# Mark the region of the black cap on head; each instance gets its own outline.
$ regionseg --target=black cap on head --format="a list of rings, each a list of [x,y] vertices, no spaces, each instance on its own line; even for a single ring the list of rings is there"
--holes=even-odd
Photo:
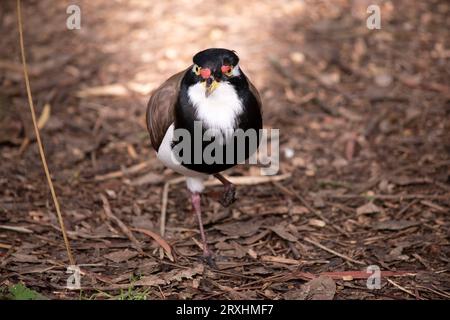
[[[235,66],[239,63],[239,58],[234,51],[226,49],[220,48],[210,48],[197,53],[193,58],[193,62],[202,68],[206,67],[214,69],[215,68],[219,68],[223,65],[230,65]]]

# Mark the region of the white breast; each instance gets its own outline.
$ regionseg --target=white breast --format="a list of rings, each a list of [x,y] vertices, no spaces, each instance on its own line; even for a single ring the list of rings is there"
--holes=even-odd
[[[237,116],[243,111],[243,105],[234,88],[231,84],[222,81],[219,86],[207,97],[205,95],[205,87],[202,83],[198,83],[192,86],[188,89],[188,94],[190,101],[196,110],[196,114],[199,120],[201,120],[206,128],[217,129],[221,130],[225,134],[229,133],[231,129],[235,129]]]
[[[207,179],[208,175],[203,173],[194,171],[187,168],[182,165],[176,158],[172,151],[171,144],[173,140],[174,132],[174,123],[167,130],[162,142],[157,153],[157,158],[169,168],[185,176],[188,189],[192,192],[202,192],[204,188],[203,181]]]
[[[167,130],[159,148],[157,154],[158,159],[166,165],[166,166],[183,175],[193,177],[203,176],[207,176],[205,174],[191,170],[181,165],[181,164],[173,153],[172,150],[171,144],[173,140],[174,134],[174,123]]]

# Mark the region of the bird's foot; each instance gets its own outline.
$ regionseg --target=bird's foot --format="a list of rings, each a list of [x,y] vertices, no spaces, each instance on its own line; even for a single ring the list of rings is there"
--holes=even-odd
[[[202,262],[207,264],[209,267],[217,269],[217,266],[215,262],[215,258],[212,252],[208,250],[205,250],[203,254],[201,260],[202,258]]]
[[[230,184],[225,186],[223,196],[222,194],[222,199],[218,201],[225,207],[228,207],[233,203],[236,201],[235,192],[236,194],[236,189],[234,185],[232,184]]]

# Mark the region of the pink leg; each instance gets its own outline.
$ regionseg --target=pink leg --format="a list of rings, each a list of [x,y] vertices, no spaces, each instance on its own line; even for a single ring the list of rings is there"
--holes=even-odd
[[[206,240],[205,232],[204,231],[201,213],[201,198],[199,193],[192,193],[191,197],[192,205],[197,216],[199,225],[200,232],[202,240],[203,250],[203,257],[207,260],[208,264],[213,265],[212,255],[208,248]]]

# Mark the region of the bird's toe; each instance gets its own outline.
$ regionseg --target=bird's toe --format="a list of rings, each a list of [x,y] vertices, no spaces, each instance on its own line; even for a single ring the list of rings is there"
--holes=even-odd
[[[209,251],[202,255],[202,262],[207,264],[209,267],[213,268],[217,268],[214,255]]]
[[[221,200],[220,199],[220,204],[221,202],[222,206],[227,207],[229,206],[236,201],[236,197],[235,196],[236,190],[234,186],[235,185],[232,185],[226,188]]]

